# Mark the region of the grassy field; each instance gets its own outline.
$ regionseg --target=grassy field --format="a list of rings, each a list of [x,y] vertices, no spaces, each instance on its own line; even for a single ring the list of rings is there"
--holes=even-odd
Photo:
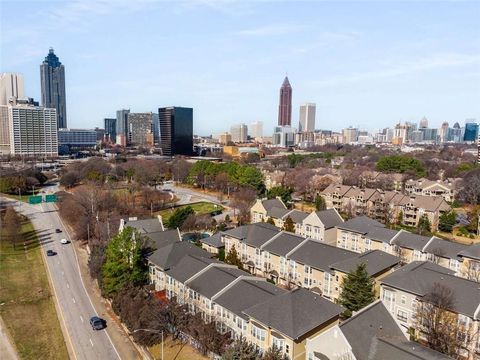
[[[189,206],[191,206],[197,215],[202,215],[210,213],[214,211],[218,211],[219,210],[223,211],[224,209],[222,206],[218,205],[208,202],[200,202],[196,203],[193,203],[188,205],[184,205],[171,209],[162,210],[154,214],[160,214],[162,217],[164,223],[166,223],[170,217],[176,209],[183,208]]]
[[[179,360],[205,360],[209,357],[204,357],[188,344],[183,344],[178,341],[174,341],[170,338],[167,338],[164,344],[164,359]],[[150,353],[152,354],[155,359],[161,359],[161,346],[162,345],[158,344],[149,348]]]
[[[15,344],[21,359],[68,359],[68,354],[57,316],[53,298],[41,252],[36,234],[30,222],[26,222],[21,225],[23,239],[27,244],[26,252],[22,246],[17,245],[17,249],[13,249],[13,245],[0,236],[0,305],[0,313]]]

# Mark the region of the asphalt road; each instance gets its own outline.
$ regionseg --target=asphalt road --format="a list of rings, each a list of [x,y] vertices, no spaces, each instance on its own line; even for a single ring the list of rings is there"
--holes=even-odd
[[[55,295],[58,300],[60,311],[60,318],[68,333],[66,340],[73,349],[73,358],[78,360],[105,359],[121,359],[108,334],[105,330],[93,331],[89,323],[90,317],[96,315],[96,311],[87,293],[80,275],[77,257],[72,244],[63,245],[59,242],[63,238],[70,239],[59,217],[54,205],[50,204],[32,205],[16,202],[18,210],[30,218],[38,234],[44,255],[48,249],[58,253],[54,256],[46,257],[46,262],[54,288]],[[56,228],[62,229],[62,233],[55,233]]]

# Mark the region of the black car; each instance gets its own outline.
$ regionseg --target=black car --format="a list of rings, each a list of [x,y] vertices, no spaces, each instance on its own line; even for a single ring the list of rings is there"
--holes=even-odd
[[[48,255],[46,256],[53,256],[57,254],[55,251],[51,250],[47,250],[46,254]]]
[[[62,233],[62,230],[57,228],[55,231],[57,233]]]
[[[90,325],[91,325],[93,330],[101,330],[105,327],[104,320],[96,316],[92,316],[90,320]]]

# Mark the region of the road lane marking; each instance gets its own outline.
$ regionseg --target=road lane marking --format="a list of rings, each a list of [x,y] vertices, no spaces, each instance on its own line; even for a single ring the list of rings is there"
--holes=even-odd
[[[94,346],[92,339],[91,338],[89,339],[92,347]]]
[[[72,301],[75,303],[76,303],[75,298],[72,297]]]
[[[84,321],[83,317],[80,315],[81,322],[83,323]]]

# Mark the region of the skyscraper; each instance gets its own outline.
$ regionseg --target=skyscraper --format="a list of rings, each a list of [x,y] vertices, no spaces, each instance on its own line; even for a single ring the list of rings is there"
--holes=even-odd
[[[278,126],[291,126],[292,99],[292,88],[287,77],[286,76],[280,89],[279,107],[278,122]]]
[[[422,128],[428,128],[428,119],[425,117],[423,117],[419,122],[419,126],[420,130]]]
[[[48,54],[43,62],[40,66],[41,84],[41,91],[42,105],[47,108],[55,108],[57,113],[57,122],[58,128],[67,128],[66,107],[65,80],[65,75],[64,64],[63,66],[54,52],[53,48],[50,48]]]
[[[479,124],[476,123],[474,119],[468,119],[466,122],[465,127],[464,136],[463,140],[466,142],[475,142],[477,139],[479,131]]]
[[[128,145],[141,146],[147,145],[152,146],[154,143],[154,136],[153,132],[154,124],[154,114],[150,112],[151,113],[128,113],[128,128],[127,132],[128,136]]]
[[[243,123],[231,126],[231,132],[230,130],[231,136],[231,141],[237,143],[243,143],[247,141],[248,127]]]
[[[115,118],[104,118],[104,126],[106,137],[113,143],[117,142],[116,141],[116,123],[117,119]]]
[[[2,73],[0,76],[0,105],[8,105],[11,98],[22,99],[25,97],[24,92],[24,83],[22,74],[10,73]]]
[[[263,122],[261,121],[254,121],[256,122],[252,122],[250,128],[250,136],[253,138],[259,138],[263,136]]]
[[[163,108],[159,108],[159,117],[160,131],[161,147],[163,155],[167,156],[182,155],[191,155],[193,151],[193,108],[175,107],[165,107]]]
[[[316,103],[305,103],[300,106],[299,123],[299,132],[313,132],[315,129]]]
[[[127,138],[128,119],[128,115],[131,111],[128,109],[121,109],[123,110],[118,110],[116,113],[116,143],[123,146],[126,146]]]

